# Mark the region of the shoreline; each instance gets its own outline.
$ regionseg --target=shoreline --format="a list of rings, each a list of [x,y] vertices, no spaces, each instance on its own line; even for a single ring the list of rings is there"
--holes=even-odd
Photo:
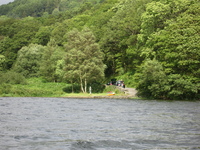
[[[62,98],[73,98],[88,99],[131,99],[135,97],[129,95],[127,96],[116,96],[112,95],[114,96],[65,96]]]
[[[80,99],[131,99],[136,98],[136,97],[129,95],[124,96],[116,95],[108,96],[110,95],[95,95],[97,96],[93,95],[84,95],[86,96],[82,95],[78,96],[79,95],[73,95],[63,96],[65,95],[61,96],[15,96],[5,95],[1,95],[0,98],[11,97],[29,97],[38,98],[36,97],[40,98],[38,97],[51,98],[68,98],[77,99],[75,98]]]

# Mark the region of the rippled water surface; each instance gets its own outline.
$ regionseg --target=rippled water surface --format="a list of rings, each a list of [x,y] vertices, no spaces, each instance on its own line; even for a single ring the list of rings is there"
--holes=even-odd
[[[200,102],[178,101],[157,101],[135,100],[96,99],[78,99],[56,98],[0,98],[0,150],[85,150],[157,150],[161,149],[190,150],[195,150],[200,149]]]

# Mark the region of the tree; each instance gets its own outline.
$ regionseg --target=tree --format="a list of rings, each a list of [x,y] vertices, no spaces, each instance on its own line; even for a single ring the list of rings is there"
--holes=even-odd
[[[26,77],[37,77],[39,74],[40,62],[43,54],[44,48],[43,46],[35,44],[31,44],[28,46],[26,46],[20,49],[18,53],[16,63],[15,63],[13,68],[15,72],[21,73]]]
[[[99,31],[105,34],[101,37],[100,42],[102,48],[105,54],[105,60],[108,65],[108,67],[106,71],[107,75],[114,75],[112,74],[122,75],[127,72],[131,70],[134,71],[136,68],[137,63],[136,58],[138,59],[139,55],[136,48],[137,38],[137,34],[139,34],[141,22],[141,18],[140,20],[141,15],[145,10],[144,6],[147,2],[147,0],[133,1],[128,1],[124,0],[117,3],[111,8],[109,12],[113,12],[113,16],[109,18],[109,19],[105,25],[104,23],[104,28]]]
[[[33,38],[33,42],[34,42],[41,45],[46,46],[49,41],[50,41],[50,37],[51,33],[52,30],[50,26],[44,26],[40,27],[40,28],[38,32],[37,32],[34,39]]]
[[[64,58],[59,60],[58,60],[56,64],[55,75],[57,78],[58,79],[60,79],[57,81],[63,81],[64,76],[65,72],[64,70],[65,62]]]
[[[74,29],[67,34],[68,40],[68,42],[66,46],[66,50],[67,54],[65,59],[65,63],[66,79],[72,83],[78,82],[80,83],[82,92],[87,92],[87,84],[93,82],[103,78],[104,76],[104,71],[106,67],[103,63],[103,54],[100,50],[99,46],[95,41],[95,37],[89,28],[85,27],[80,33],[77,29]]]
[[[139,91],[139,95],[150,98],[166,99],[167,97],[168,99],[167,95],[169,88],[166,74],[165,74],[163,66],[162,67],[161,63],[154,59],[155,60],[147,60],[142,64],[138,73],[136,75],[135,73],[135,78],[138,78],[137,89]]]
[[[144,60],[156,59],[163,68],[164,73],[166,74],[167,84],[162,85],[157,91],[161,91],[162,87],[166,87],[164,96],[170,99],[199,99],[200,95],[200,71],[199,67],[200,63],[200,45],[198,41],[200,41],[200,35],[199,37],[200,29],[200,17],[199,19],[200,12],[199,10],[200,4],[198,1],[194,0],[189,1],[185,0],[177,0],[179,1],[166,3],[162,2],[153,2],[148,5],[147,12],[142,16],[147,18],[143,20],[141,34],[142,32],[143,36],[139,35],[139,37],[143,37],[141,41],[143,42],[141,53],[147,58]],[[142,83],[139,88],[145,88],[149,90],[149,91],[145,93],[150,93],[150,96],[154,95],[154,91],[151,91],[153,83],[157,84],[156,74],[151,81],[151,85],[149,85],[149,79]],[[169,10],[167,9],[160,10],[160,8],[169,8]],[[162,93],[158,93],[158,95],[162,96]],[[141,83],[144,79],[140,78]],[[146,28],[148,24],[149,28]],[[142,73],[145,74],[145,71]],[[155,16],[159,16],[158,18]]]
[[[4,39],[0,41],[0,53],[5,56],[5,69],[10,69],[12,66],[15,60],[16,60],[17,54],[15,53],[18,53],[13,50],[14,48],[12,47],[14,47],[13,43],[14,43],[12,39],[8,37],[5,37]]]
[[[2,28],[2,30],[0,30],[0,34],[4,36],[2,40],[0,42],[0,53],[5,56],[6,62],[5,67],[6,69],[10,69],[15,61],[16,61],[17,56],[17,52],[23,47],[29,45],[32,41],[32,40],[39,28],[41,24],[40,23],[37,19],[35,19],[32,17],[28,17],[17,21],[11,20],[9,22],[9,20],[1,24],[0,23],[0,28]]]
[[[0,71],[3,71],[5,68],[5,56],[0,54]]]
[[[51,35],[51,39],[52,37],[55,41],[57,45],[62,46],[64,45],[62,45],[64,41],[64,38],[63,38],[65,34],[67,31],[68,24],[67,26],[65,22],[62,23],[56,23],[54,28],[53,29]]]
[[[60,63],[60,59],[61,61],[64,55],[64,50],[57,46],[57,45],[54,39],[51,39],[50,41],[44,49],[44,50],[41,61],[40,62],[40,75],[45,79],[48,81],[52,81],[56,82],[61,80],[62,78],[61,74],[57,74],[56,72],[57,66],[58,68],[57,64]]]
[[[154,1],[149,3],[146,5],[146,10],[141,16],[142,23],[141,26],[140,35],[138,37],[139,42],[143,44],[140,45],[144,46],[143,45],[151,34],[159,30],[164,28],[165,25],[164,24],[166,20],[170,17],[171,17],[171,13],[169,4],[163,3],[159,1],[158,2]]]

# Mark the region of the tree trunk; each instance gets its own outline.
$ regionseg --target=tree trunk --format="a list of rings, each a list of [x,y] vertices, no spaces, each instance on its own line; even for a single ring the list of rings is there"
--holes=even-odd
[[[84,94],[85,92],[84,91],[82,78],[80,77],[81,89]]]
[[[85,93],[87,93],[87,81],[85,77]]]
[[[72,93],[74,93],[74,89],[73,86],[74,86],[72,81],[71,80],[72,88]]]

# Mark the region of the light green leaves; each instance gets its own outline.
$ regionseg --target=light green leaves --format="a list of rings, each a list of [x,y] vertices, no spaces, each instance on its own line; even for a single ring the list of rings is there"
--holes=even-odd
[[[104,76],[104,71],[106,66],[104,65],[103,60],[103,54],[100,50],[99,45],[95,42],[95,38],[93,34],[89,28],[85,28],[80,32],[76,29],[75,29],[71,31],[67,34],[68,39],[68,43],[66,46],[66,52],[65,65],[66,75],[65,75],[67,80],[73,82],[71,83],[78,82],[79,82],[81,86],[82,92],[87,92],[87,84],[98,80],[103,78]]]
[[[38,76],[39,74],[39,72],[40,62],[43,54],[44,48],[43,46],[35,44],[31,44],[28,46],[26,46],[21,49],[18,53],[16,62],[13,69],[14,69],[14,71],[21,73],[25,76],[27,77]]]

